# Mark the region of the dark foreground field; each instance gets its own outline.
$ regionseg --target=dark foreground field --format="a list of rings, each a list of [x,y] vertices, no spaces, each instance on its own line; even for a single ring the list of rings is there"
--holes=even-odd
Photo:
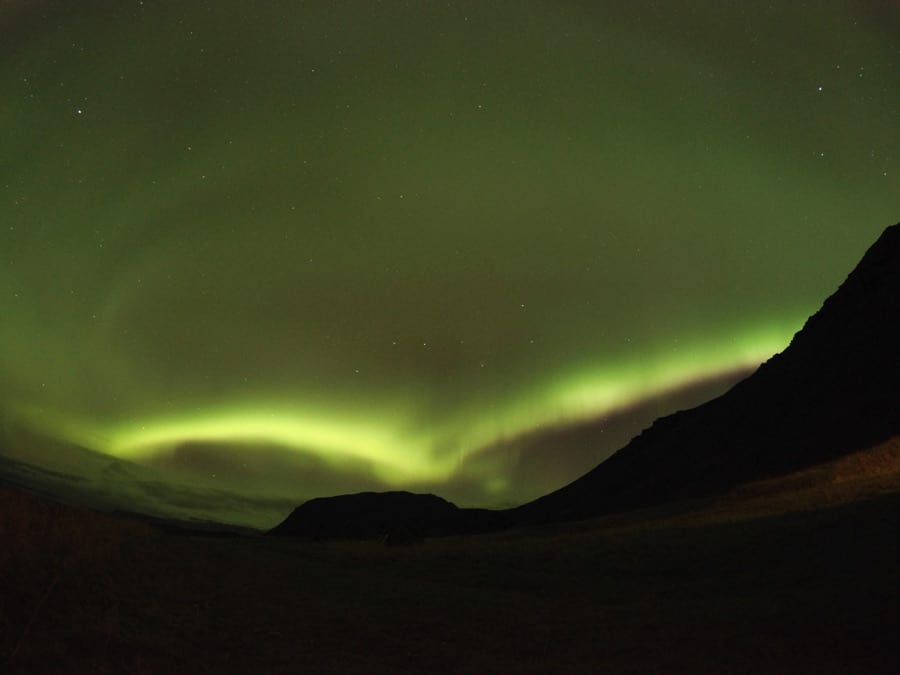
[[[798,502],[786,510],[752,496],[684,516],[673,511],[618,517],[539,530],[428,541],[423,545],[390,548],[374,543],[307,543],[281,539],[184,536],[163,533],[146,524],[62,507],[10,489],[0,490],[0,670],[6,672],[181,673],[417,672],[788,673],[888,673],[900,670],[900,493],[881,490],[862,500],[819,499],[811,512]]]

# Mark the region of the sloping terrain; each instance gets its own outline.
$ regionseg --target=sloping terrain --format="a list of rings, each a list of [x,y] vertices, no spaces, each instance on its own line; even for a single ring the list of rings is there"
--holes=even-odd
[[[794,472],[869,448],[900,434],[900,224],[887,228],[849,277],[794,338],[789,347],[721,397],[693,409],[662,418],[617,453],[584,476],[557,491],[512,511],[513,518],[522,523],[569,519],[724,493],[735,485]]]
[[[478,509],[462,509],[436,495],[394,491],[380,493],[368,492],[312,499],[299,506],[280,524],[268,533],[275,536],[293,536],[317,540],[338,539],[384,539],[387,543],[404,544],[419,542],[425,537],[444,536],[454,534],[502,529],[508,524],[501,513]]]
[[[900,602],[900,493],[824,508],[754,516],[737,501],[687,513],[628,514],[487,535],[433,539],[419,546],[389,547],[370,542],[315,543],[288,538],[173,536],[136,521],[71,509],[4,488],[0,492],[0,581],[0,670],[7,673],[304,673],[308,672],[557,673],[628,673],[655,672],[795,674],[895,673],[899,660]]]

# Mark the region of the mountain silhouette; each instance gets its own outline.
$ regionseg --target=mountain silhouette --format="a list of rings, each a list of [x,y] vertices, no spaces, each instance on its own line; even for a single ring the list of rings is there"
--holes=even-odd
[[[436,496],[405,493],[369,493],[314,499],[298,507],[272,534],[325,538],[368,538],[403,531],[418,537],[498,529],[509,526],[579,519],[597,515],[722,494],[739,484],[791,474],[875,446],[900,435],[900,226],[888,227],[844,282],[793,338],[790,345],[724,394],[697,407],[660,418],[620,450],[587,473],[559,490],[507,511],[460,509]]]
[[[808,320],[786,348],[722,396],[700,406],[659,419],[619,451],[585,475],[557,491],[512,510],[509,514],[519,523],[575,519],[666,502],[720,494],[740,483],[791,473],[872,446],[900,434],[900,223],[887,228],[836,292]]]
[[[382,539],[388,544],[414,544],[425,537],[501,529],[509,523],[502,513],[479,509],[461,509],[452,503],[432,494],[418,494],[402,491],[387,492],[367,492],[312,499],[299,506],[280,524],[268,532],[275,536],[292,536],[317,540],[334,539]]]

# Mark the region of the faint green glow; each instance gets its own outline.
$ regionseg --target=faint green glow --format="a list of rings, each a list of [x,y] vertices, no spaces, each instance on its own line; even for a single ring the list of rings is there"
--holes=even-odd
[[[550,398],[566,411],[567,416],[589,416],[634,404],[644,398],[683,386],[695,380],[712,377],[721,372],[753,367],[784,348],[801,322],[786,322],[749,331],[719,342],[711,341],[691,345],[666,358],[647,358],[594,372],[579,372],[561,381]]]
[[[762,3],[640,3],[453,0],[438,2],[264,3],[155,1],[151,3],[20,3],[0,21],[0,124],[6,133],[0,160],[0,417],[17,414],[39,432],[146,464],[168,476],[204,482],[216,463],[233,471],[231,485],[270,495],[308,476],[304,490],[327,475],[400,486],[458,477],[468,490],[512,494],[528,460],[517,435],[626,408],[660,392],[760,361],[775,352],[836,287],[882,229],[896,220],[896,177],[900,171],[895,40],[886,3],[822,0],[812,8],[784,0]],[[256,451],[257,471],[246,471],[237,455]],[[224,461],[208,452],[215,445],[230,446]]]
[[[115,457],[141,461],[185,443],[240,444],[252,451],[253,445],[276,446],[315,456],[337,470],[363,462],[374,476],[390,486],[416,481],[437,481],[449,478],[462,459],[493,443],[546,426],[607,414],[645,399],[727,371],[755,366],[786,345],[797,322],[750,331],[719,342],[697,343],[672,355],[647,357],[620,364],[587,367],[552,381],[527,400],[510,399],[487,417],[457,415],[435,428],[413,428],[403,416],[366,418],[347,412],[304,414],[281,403],[232,405],[193,412],[106,425],[57,417],[54,423],[45,415],[40,418],[43,428],[55,426],[56,433]],[[501,475],[484,475],[482,484],[489,495],[506,489],[508,481]]]

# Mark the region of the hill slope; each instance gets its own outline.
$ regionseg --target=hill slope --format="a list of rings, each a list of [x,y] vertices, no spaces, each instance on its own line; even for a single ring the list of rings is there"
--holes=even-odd
[[[788,348],[762,365],[758,371],[719,398],[691,410],[679,412],[659,420],[605,462],[567,486],[511,511],[515,521],[522,523],[572,519],[670,501],[718,494],[740,483],[789,473],[873,446],[900,434],[900,224],[888,227],[841,286],[795,336]]]
[[[413,543],[425,537],[502,529],[509,524],[502,513],[480,509],[463,509],[435,495],[396,491],[383,493],[367,492],[312,499],[299,506],[280,524],[268,533],[277,536],[291,536],[315,539],[360,539],[385,538],[386,543]]]

